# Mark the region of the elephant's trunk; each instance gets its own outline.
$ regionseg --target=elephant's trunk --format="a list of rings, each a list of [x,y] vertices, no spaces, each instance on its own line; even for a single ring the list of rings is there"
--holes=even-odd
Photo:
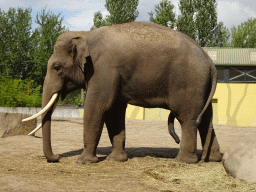
[[[57,162],[59,159],[59,155],[54,155],[52,151],[51,142],[51,116],[53,111],[54,105],[52,105],[51,109],[44,114],[42,116],[42,126],[43,144],[43,151],[46,158],[48,162]],[[51,97],[48,96],[47,92],[44,91],[43,95],[42,108],[44,108],[49,102]],[[54,102],[58,102],[58,98],[57,100]]]

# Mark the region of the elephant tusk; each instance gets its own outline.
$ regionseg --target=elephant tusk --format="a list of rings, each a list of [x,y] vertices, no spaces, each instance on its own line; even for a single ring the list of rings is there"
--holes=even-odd
[[[43,114],[49,110],[50,110],[50,108],[54,103],[58,97],[58,93],[55,93],[52,97],[48,104],[39,112],[36,114],[28,118],[22,120],[22,122],[27,121],[34,119]]]
[[[42,126],[42,123],[40,123],[35,129],[28,134],[28,136],[30,136],[34,135],[34,133],[38,131]],[[57,102],[55,102],[52,113],[53,113],[57,106]]]
[[[35,129],[28,134],[28,136],[31,136],[36,132],[42,127],[42,123],[40,123]]]

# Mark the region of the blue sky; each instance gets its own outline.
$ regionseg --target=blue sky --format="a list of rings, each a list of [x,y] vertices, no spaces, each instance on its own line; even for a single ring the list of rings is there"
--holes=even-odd
[[[32,16],[34,21],[36,13],[40,11],[47,5],[48,9],[52,10],[56,14],[61,13],[64,18],[63,25],[67,26],[71,31],[88,30],[93,25],[93,21],[94,13],[100,10],[104,18],[108,13],[105,7],[105,0],[43,0],[45,1],[37,0],[0,0],[0,6],[1,10],[7,11],[11,7],[20,7],[25,8],[32,7]],[[223,21],[225,26],[229,28],[237,25],[251,17],[256,18],[256,0],[217,0],[218,5],[217,6],[218,21]],[[149,17],[148,13],[154,9],[154,5],[158,4],[161,0],[140,0],[138,7],[139,15],[136,21],[148,21]],[[171,0],[175,7],[174,9],[176,16],[179,14],[179,10],[178,6],[179,0]],[[33,24],[33,29],[35,26]]]

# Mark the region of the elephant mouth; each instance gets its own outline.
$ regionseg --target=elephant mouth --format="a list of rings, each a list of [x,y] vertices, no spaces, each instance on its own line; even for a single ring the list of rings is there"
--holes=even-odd
[[[67,91],[66,90],[62,90],[60,93],[60,97],[62,101],[66,98],[67,94]]]

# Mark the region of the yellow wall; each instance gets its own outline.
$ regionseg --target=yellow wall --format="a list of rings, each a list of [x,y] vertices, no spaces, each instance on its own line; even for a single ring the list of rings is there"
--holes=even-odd
[[[256,126],[256,84],[236,83],[218,83],[217,88],[212,100],[213,108],[213,123],[216,124],[228,125],[247,126],[252,126],[252,127]],[[127,108],[127,113],[132,115],[126,115],[127,118],[135,119],[158,120],[168,120],[169,110],[161,109],[161,114],[159,118],[159,108],[153,109],[145,109],[140,107],[136,107],[129,104]],[[137,112],[140,111],[140,113]]]
[[[141,107],[134,106],[132,105],[128,105],[127,109],[126,110],[126,118],[133,119],[144,119],[144,109]]]
[[[255,101],[256,93],[256,84],[236,83],[218,83],[216,91],[213,97],[215,99],[217,99],[217,108],[218,106],[217,115],[217,123],[220,124],[227,125],[250,126],[255,126],[256,114],[256,99]]]
[[[149,108],[151,109],[139,107],[138,106],[128,105],[126,112],[126,118],[132,119],[136,119],[155,120],[160,120],[167,121],[169,116],[170,110],[155,108]],[[213,123],[216,124],[217,124],[217,99],[213,99],[212,101],[213,105]]]
[[[236,83],[218,83],[217,88],[212,100],[213,108],[213,124],[231,125],[244,126],[249,126],[256,127],[256,84]],[[159,120],[167,121],[170,111],[168,110],[156,108],[151,109],[147,109],[131,105],[128,105],[126,112],[126,118],[133,119]],[[83,110],[81,110],[81,116],[83,116]]]

